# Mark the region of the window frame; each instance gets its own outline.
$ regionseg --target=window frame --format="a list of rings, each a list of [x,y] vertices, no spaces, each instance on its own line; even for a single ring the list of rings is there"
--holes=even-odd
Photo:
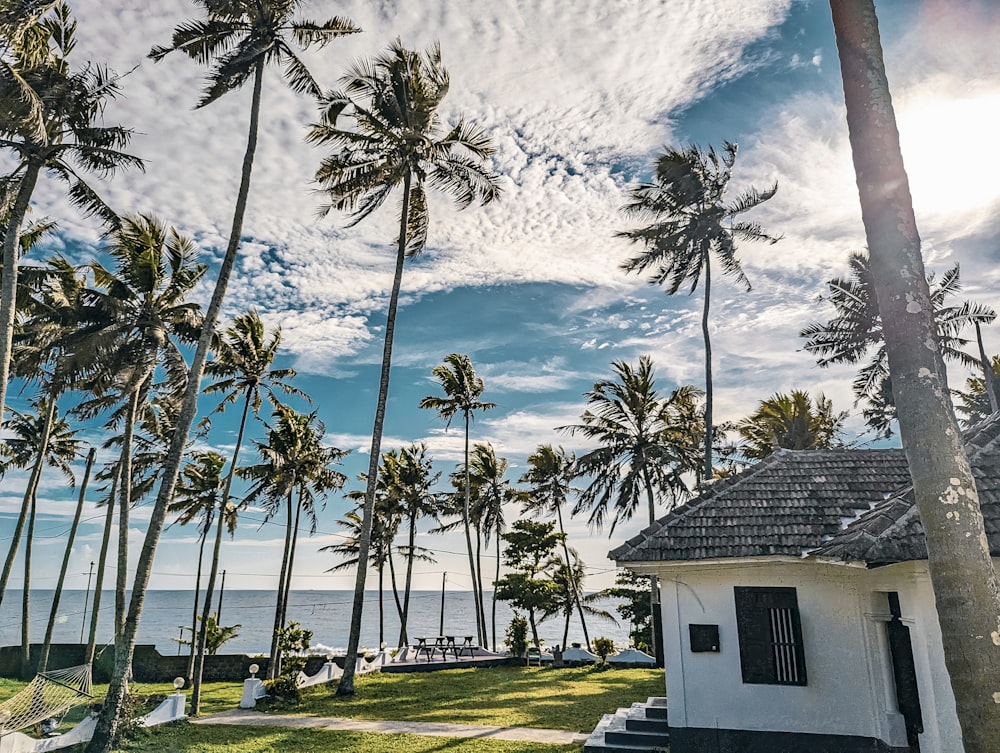
[[[805,687],[808,683],[804,648],[796,589],[791,587],[734,586],[734,597],[743,684],[762,684]]]

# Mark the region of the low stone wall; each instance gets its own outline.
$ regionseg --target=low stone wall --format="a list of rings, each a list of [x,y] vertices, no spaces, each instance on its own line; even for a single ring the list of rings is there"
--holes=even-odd
[[[133,658],[133,679],[139,682],[171,682],[175,677],[185,677],[188,659],[187,652],[180,656],[165,656],[159,653],[153,645],[136,645]],[[222,654],[206,656],[203,677],[204,681],[241,681],[250,676],[249,666],[256,663],[259,667],[258,676],[265,676],[269,663],[269,658],[244,655]],[[50,648],[48,667],[53,670],[83,664],[85,647],[79,644],[53,644]],[[0,647],[0,677],[15,679],[21,677],[21,646]],[[110,645],[99,649],[93,670],[93,682],[108,682],[113,671],[114,657],[114,647]],[[310,656],[307,661],[305,669],[306,674],[315,674],[326,661],[324,656]],[[42,644],[32,644],[30,651],[32,660],[24,679],[34,675]],[[343,657],[337,662],[343,665]]]

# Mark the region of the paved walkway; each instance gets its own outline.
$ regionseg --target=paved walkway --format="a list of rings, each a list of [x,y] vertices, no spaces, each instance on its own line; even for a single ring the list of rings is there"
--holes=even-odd
[[[582,743],[587,740],[588,735],[562,730],[439,723],[359,720],[358,719],[267,714],[252,710],[235,709],[189,720],[195,724],[212,724],[302,728],[383,733],[406,734],[441,737],[478,738],[558,744]]]

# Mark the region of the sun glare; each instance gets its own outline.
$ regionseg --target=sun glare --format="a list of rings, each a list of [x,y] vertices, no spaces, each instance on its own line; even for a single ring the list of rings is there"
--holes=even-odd
[[[982,209],[1000,198],[1000,151],[994,146],[996,124],[1000,116],[1000,92],[989,92],[973,98],[943,98],[915,101],[901,108],[898,117],[902,150],[917,213],[946,214],[964,213]]]

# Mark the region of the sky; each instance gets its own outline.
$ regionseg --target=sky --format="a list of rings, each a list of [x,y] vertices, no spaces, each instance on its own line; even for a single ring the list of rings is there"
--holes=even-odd
[[[496,408],[475,419],[472,441],[488,441],[510,464],[511,481],[524,472],[526,455],[545,442],[584,452],[587,442],[555,429],[578,421],[593,382],[611,375],[611,361],[653,357],[660,390],[704,382],[700,291],[671,297],[618,267],[635,249],[614,234],[631,226],[619,213],[629,186],[648,178],[655,158],[666,146],[740,144],[731,190],[778,185],[777,195],[750,216],[782,241],[775,245],[743,244],[738,252],[752,291],[715,276],[711,322],[717,421],[742,418],[774,392],[804,389],[831,397],[837,410],[849,410],[848,437],[865,431],[850,392],[852,367],[820,369],[802,347],[799,329],[832,313],[819,298],[827,280],[847,273],[847,256],[865,245],[847,133],[838,62],[828,3],[809,0],[507,0],[426,0],[303,2],[306,17],[347,16],[365,31],[305,56],[321,85],[331,89],[354,61],[377,54],[394,38],[421,50],[439,39],[452,84],[441,114],[451,124],[461,115],[487,130],[497,147],[491,167],[503,177],[501,201],[457,212],[444,197],[431,195],[428,249],[404,270],[383,450],[423,440],[445,477],[462,458],[462,432],[416,404],[439,389],[430,371],[452,351],[469,354]],[[227,320],[252,307],[284,334],[280,365],[293,367],[327,429],[327,442],[351,452],[342,467],[353,490],[367,461],[394,255],[395,202],[353,229],[342,215],[316,216],[322,199],[311,179],[324,152],[303,142],[316,105],[287,89],[274,69],[265,78],[261,130],[241,251],[223,314]],[[1000,7],[989,0],[895,0],[878,4],[885,56],[926,264],[939,272],[959,261],[964,297],[997,307],[1000,245],[1000,152],[992,146],[1000,107]],[[218,262],[225,246],[246,138],[249,88],[195,110],[205,70],[177,53],[156,64],[144,57],[152,45],[168,43],[173,27],[200,12],[185,0],[71,2],[79,22],[76,60],[105,63],[124,76],[122,97],[108,107],[105,120],[135,129],[131,150],[146,159],[148,169],[97,182],[105,199],[121,213],[152,212],[195,238],[206,260]],[[229,588],[274,588],[285,530],[250,509],[221,554]],[[42,480],[34,586],[53,587],[75,495],[52,473]],[[350,505],[334,494],[320,515],[317,535],[300,540],[293,586],[304,589],[352,588],[354,575],[325,573],[338,561],[318,548],[343,540],[336,522]],[[67,206],[59,184],[45,179],[36,192],[34,212],[60,223],[38,257],[55,250],[84,263],[101,244],[100,228]],[[568,521],[568,536],[588,565],[588,590],[609,586],[615,574],[606,552],[643,527],[641,515],[613,532],[589,530],[584,516]],[[417,543],[437,552],[437,563],[416,566],[415,587],[469,587],[462,535],[430,536],[424,523]],[[155,559],[152,589],[193,587],[196,533],[175,525],[166,531]],[[67,588],[82,588],[100,544],[103,515],[89,504],[72,557]],[[0,483],[0,549],[6,549],[25,478],[11,471]],[[231,453],[238,417],[231,410],[198,445]],[[136,509],[130,534],[134,562],[150,508]],[[988,352],[1000,352],[1000,335],[993,326],[984,331]],[[258,426],[243,447],[246,459],[264,431]],[[82,430],[92,442],[104,438],[98,426]],[[205,282],[195,297],[206,302],[211,290]],[[968,375],[952,371],[953,387]]]

